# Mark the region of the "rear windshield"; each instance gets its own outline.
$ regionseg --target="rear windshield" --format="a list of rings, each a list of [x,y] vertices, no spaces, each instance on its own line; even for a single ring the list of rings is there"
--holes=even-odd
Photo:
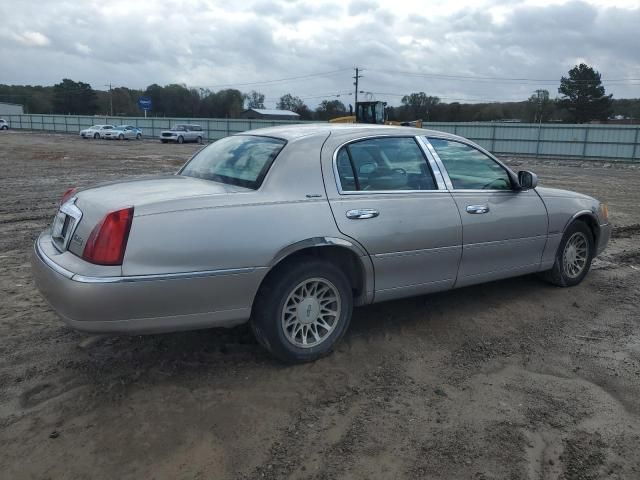
[[[267,172],[274,160],[286,143],[284,140],[267,137],[244,135],[238,135],[221,139],[200,151],[185,165],[179,173],[181,175],[205,179],[255,189],[259,188]]]

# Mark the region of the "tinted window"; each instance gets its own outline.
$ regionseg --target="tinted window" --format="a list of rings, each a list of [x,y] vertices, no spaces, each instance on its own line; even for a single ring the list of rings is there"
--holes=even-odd
[[[352,143],[341,149],[336,159],[338,173],[343,191],[352,191],[357,190],[368,191],[403,190],[433,190],[437,189],[433,176],[419,146],[413,138],[377,138]]]
[[[258,189],[268,170],[275,158],[287,142],[283,140],[266,137],[242,135],[227,137],[216,142],[197,153],[183,168],[179,173],[182,175],[200,178],[237,185],[253,189]]]
[[[455,189],[474,189],[507,190],[512,189],[511,179],[506,170],[500,165],[485,154],[470,146],[460,142],[429,137],[429,141],[442,161]]]

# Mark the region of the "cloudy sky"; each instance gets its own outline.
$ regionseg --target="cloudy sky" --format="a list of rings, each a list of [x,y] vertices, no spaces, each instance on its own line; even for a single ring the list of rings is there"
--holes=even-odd
[[[399,103],[402,94],[417,91],[439,96],[445,101],[493,101],[526,99],[536,88],[545,88],[556,95],[559,78],[578,62],[587,62],[601,72],[607,92],[617,97],[640,97],[640,0],[430,0],[414,1],[392,0],[245,0],[241,1],[189,0],[59,0],[7,0],[0,3],[0,84],[53,84],[65,78],[88,82],[98,90],[108,83],[142,89],[150,83],[183,83],[190,87],[254,89],[266,93],[266,107],[273,107],[281,94],[291,92],[313,106],[322,100],[338,98],[348,105],[352,100],[354,66],[363,68],[360,88],[373,98]]]

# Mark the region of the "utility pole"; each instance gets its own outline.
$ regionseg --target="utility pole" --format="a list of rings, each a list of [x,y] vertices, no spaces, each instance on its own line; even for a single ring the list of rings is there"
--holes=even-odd
[[[358,94],[359,88],[358,90],[359,79],[363,77],[363,76],[359,74],[359,70],[360,71],[358,67],[355,67],[355,77],[351,77],[355,79],[354,85],[355,87],[355,102],[356,114],[357,116],[357,110]]]
[[[103,85],[109,87],[110,105],[110,116],[113,117],[113,103],[112,88],[112,84],[110,83],[107,85]]]

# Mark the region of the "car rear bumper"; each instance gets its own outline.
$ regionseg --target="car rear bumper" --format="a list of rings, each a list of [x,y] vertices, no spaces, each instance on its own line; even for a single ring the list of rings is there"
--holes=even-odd
[[[67,324],[78,330],[99,333],[153,333],[215,327],[229,327],[243,323],[249,318],[253,299],[267,268],[258,268],[129,277],[87,277],[67,270],[56,262],[46,242],[51,240],[49,234],[42,234],[35,242],[32,258],[32,271],[37,286],[47,301]]]

